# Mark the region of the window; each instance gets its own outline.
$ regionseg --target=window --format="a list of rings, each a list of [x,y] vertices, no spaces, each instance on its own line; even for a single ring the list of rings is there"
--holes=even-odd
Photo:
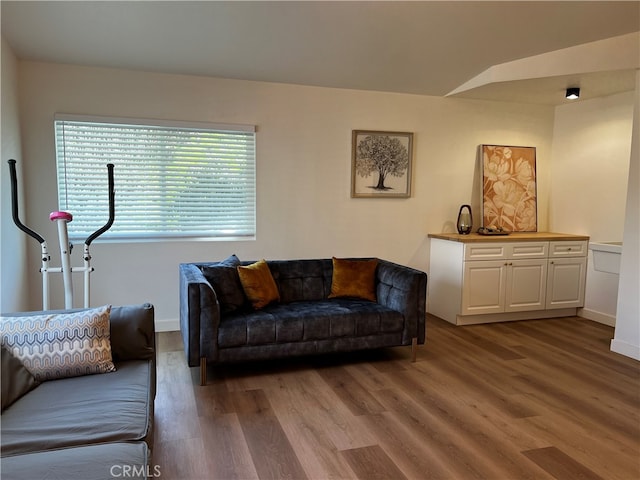
[[[82,240],[106,223],[108,218],[108,198],[107,163],[114,163],[115,205],[115,223],[102,237],[130,239],[185,237],[214,238],[255,237],[255,127],[185,123],[56,115],[55,126],[59,209],[72,213],[74,217],[68,227],[70,239]]]

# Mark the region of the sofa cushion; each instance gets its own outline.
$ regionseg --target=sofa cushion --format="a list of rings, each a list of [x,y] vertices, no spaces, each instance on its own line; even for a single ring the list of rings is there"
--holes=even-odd
[[[237,268],[241,283],[245,294],[255,309],[260,309],[273,302],[278,302],[280,299],[279,292],[268,265],[264,259],[247,266],[240,266]]]
[[[215,290],[222,314],[231,313],[244,307],[247,302],[237,269],[237,267],[242,264],[236,255],[232,255],[218,264],[202,266],[202,272],[207,280]]]
[[[361,299],[336,298],[316,301],[293,302],[288,304],[272,304],[258,311],[233,314],[222,319],[218,330],[218,341],[220,348],[228,348],[246,345],[259,345],[305,341],[345,337],[354,337],[402,331],[404,323],[403,315],[382,305]]]
[[[110,304],[97,308],[64,313],[0,317],[0,331],[1,343],[12,352],[39,381],[92,374],[111,372],[115,370],[112,358],[110,339]]]
[[[149,450],[143,441],[133,443],[113,443],[92,445],[19,455],[2,458],[2,478],[6,480],[31,480],[36,479],[59,480],[99,480],[120,478],[133,479],[146,479],[152,477],[161,477],[162,471],[160,465],[154,466],[149,466]]]
[[[39,383],[20,361],[7,349],[3,346],[0,347],[1,353],[1,410],[3,411],[22,396],[36,387]]]
[[[376,302],[376,291],[375,278],[378,259],[364,260],[356,260],[340,259],[333,257],[333,271],[330,298],[346,297],[359,298]]]
[[[154,365],[152,361],[141,360],[119,363],[116,371],[106,375],[90,375],[45,382],[18,400],[3,412],[0,426],[2,442],[1,450],[2,456],[19,454],[94,443],[148,441],[153,424]]]

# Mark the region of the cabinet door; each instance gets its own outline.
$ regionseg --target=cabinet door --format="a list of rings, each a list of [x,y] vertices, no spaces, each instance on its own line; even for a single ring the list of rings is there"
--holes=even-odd
[[[462,315],[493,313],[503,312],[505,303],[505,287],[507,263],[504,259],[497,261],[476,261],[464,262],[464,271],[462,297]]]
[[[506,283],[505,306],[505,312],[540,310],[545,308],[546,287],[547,275],[547,259],[532,259],[530,260],[514,260],[508,262]]]
[[[586,257],[579,258],[555,258],[549,260],[547,280],[547,290],[546,309],[582,307],[584,304],[584,298],[586,271]]]

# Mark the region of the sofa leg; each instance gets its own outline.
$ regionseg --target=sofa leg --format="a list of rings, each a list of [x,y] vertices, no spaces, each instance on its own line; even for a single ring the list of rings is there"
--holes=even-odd
[[[412,363],[416,362],[417,348],[417,337],[413,337],[412,339],[411,350],[411,361]]]
[[[206,357],[201,357],[200,360],[200,385],[202,386],[206,385],[207,381],[207,361]]]

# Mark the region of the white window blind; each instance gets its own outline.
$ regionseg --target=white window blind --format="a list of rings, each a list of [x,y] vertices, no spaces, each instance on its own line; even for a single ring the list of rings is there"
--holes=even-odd
[[[70,239],[82,240],[106,223],[108,216],[108,198],[107,163],[114,163],[115,205],[115,219],[113,227],[100,238],[251,237],[255,236],[255,127],[123,120],[56,115],[55,126],[59,209],[73,213],[73,220],[68,226]]]

